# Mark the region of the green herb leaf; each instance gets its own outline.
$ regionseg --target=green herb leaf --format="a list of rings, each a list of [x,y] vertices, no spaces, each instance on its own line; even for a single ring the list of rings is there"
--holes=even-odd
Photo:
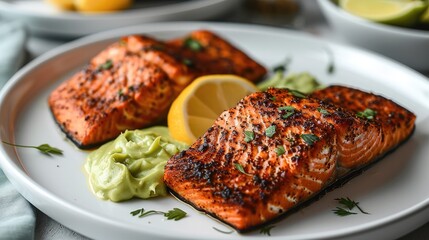
[[[273,151],[275,151],[278,156],[279,156],[285,153],[285,150],[283,146],[279,146]]]
[[[250,174],[245,172],[245,171],[242,165],[238,163],[234,163],[234,167],[240,172],[246,175],[251,176],[253,175]]]
[[[276,66],[273,68],[273,72],[282,72],[282,73],[286,71],[289,65],[292,60],[289,56],[285,61],[284,64]]]
[[[253,140],[254,138],[254,132],[252,131],[246,131],[244,132],[245,136],[244,141],[247,142],[249,142]]]
[[[330,62],[330,64],[328,66],[327,70],[329,74],[333,74],[335,71],[335,67],[333,63],[334,62]]]
[[[233,230],[228,231],[224,231],[219,229],[215,227],[212,227],[213,229],[219,232],[226,234],[230,234],[234,232]]]
[[[359,112],[355,115],[360,118],[371,120],[373,120],[377,113],[377,112],[369,108],[366,108],[364,111],[360,112]]]
[[[337,209],[332,210],[336,215],[341,216],[346,216],[350,215],[357,214],[357,213],[349,211],[345,209],[338,207],[335,208]]]
[[[269,225],[271,226],[266,226],[260,229],[260,233],[266,235],[271,236],[271,232],[270,234],[271,229],[275,227],[274,225]]]
[[[285,114],[281,115],[282,119],[286,119],[293,115],[295,112],[295,108],[291,106],[282,106],[284,107],[279,107],[278,110],[283,111],[285,111]]]
[[[173,208],[173,210],[169,210],[168,212],[157,211],[155,210],[145,211],[144,208],[140,208],[142,209],[138,209],[131,212],[129,213],[133,216],[135,216],[140,215],[138,216],[139,218],[144,217],[149,215],[158,214],[163,214],[167,219],[168,220],[172,220],[172,219],[176,221],[181,219],[185,217],[188,214],[182,210],[178,208]]]
[[[129,213],[133,216],[135,216],[139,214],[144,211],[143,207],[142,209],[138,209],[131,212]]]
[[[193,66],[193,61],[192,60],[187,58],[183,58],[182,61],[182,63],[186,65],[187,66]]]
[[[265,130],[265,134],[266,136],[271,138],[276,132],[276,125],[272,125]]]
[[[193,51],[201,51],[203,49],[203,45],[198,41],[194,39],[190,38],[186,38],[183,43],[185,47],[191,49]]]
[[[16,147],[27,148],[33,148],[37,149],[41,152],[48,155],[54,154],[55,155],[62,155],[63,153],[64,152],[60,149],[53,147],[48,144],[42,144],[38,146],[34,146],[22,145],[14,144],[3,141],[2,141],[4,144]]]
[[[347,197],[345,198],[338,198],[334,199],[339,202],[338,203],[344,206],[350,210],[351,210],[355,207],[358,208],[361,213],[365,214],[369,214],[361,209],[359,205],[359,202],[356,202]]]
[[[275,101],[277,99],[275,98],[277,97],[273,96],[269,98],[271,101]]]
[[[316,109],[324,116],[331,114],[326,110],[322,108],[320,108],[320,107]]]
[[[303,93],[299,91],[291,89],[288,89],[289,93],[296,97],[302,98],[306,98],[308,96]]]
[[[330,49],[326,48],[326,51],[328,55],[328,65],[327,70],[328,74],[333,74],[335,71],[334,57],[332,51]]]
[[[164,216],[167,217],[167,220],[171,220],[172,219],[176,221],[177,221],[183,218],[188,214],[182,210],[178,208],[173,208],[173,210],[171,210],[166,213],[164,213]]]
[[[311,134],[301,134],[301,137],[307,144],[311,146],[312,145],[317,141],[319,140],[319,137],[315,136],[317,135]]]
[[[282,72],[286,71],[286,67],[283,65],[279,65],[273,68],[273,72],[277,72],[281,71]]]
[[[113,67],[113,63],[112,60],[108,59],[107,61],[106,59],[106,62],[100,65],[99,64],[98,70],[107,70]]]
[[[278,110],[283,111],[293,111],[296,109],[292,106],[281,106],[283,107],[279,107]]]

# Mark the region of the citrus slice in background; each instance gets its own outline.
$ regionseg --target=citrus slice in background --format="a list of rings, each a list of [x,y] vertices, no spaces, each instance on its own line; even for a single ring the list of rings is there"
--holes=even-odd
[[[249,94],[258,90],[253,83],[243,78],[233,75],[208,75],[196,79],[188,86],[183,90],[173,103],[168,114],[168,125],[171,136],[176,140],[191,144],[199,137],[203,135],[207,129],[211,127],[214,122],[223,111],[235,106],[239,100]]]
[[[411,26],[415,24],[419,19],[421,15],[427,8],[427,3],[422,1],[396,0],[340,0],[339,3],[340,7],[352,14],[361,17],[377,22],[401,26]]]

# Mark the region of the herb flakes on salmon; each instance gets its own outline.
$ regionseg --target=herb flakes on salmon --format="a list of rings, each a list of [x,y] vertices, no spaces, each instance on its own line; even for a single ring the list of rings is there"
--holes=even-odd
[[[391,111],[377,111],[377,118],[383,119],[388,112],[404,112],[403,118],[390,118],[390,124],[395,125],[399,134],[392,132],[381,123],[356,116],[356,110],[363,111],[363,109],[346,108],[358,99],[345,97],[360,95],[362,91],[338,86],[344,95],[341,106],[329,102],[329,97],[335,95],[335,87],[317,92],[313,96],[327,96],[322,100],[311,96],[303,98],[286,89],[277,89],[271,88],[264,92],[253,93],[240,101],[237,106],[222,113],[210,129],[187,150],[172,157],[165,166],[164,181],[174,195],[240,231],[246,231],[262,225],[291,211],[319,195],[341,179],[374,161],[406,139],[413,131],[415,116],[405,109],[385,98],[367,93],[367,97],[371,97]],[[398,137],[399,141],[389,141]]]
[[[94,147],[114,138],[127,129],[136,129],[153,125],[165,119],[169,107],[178,94],[197,77],[208,74],[235,74],[243,76],[254,82],[260,80],[266,73],[265,68],[223,39],[208,31],[200,30],[191,33],[186,37],[169,42],[159,41],[150,37],[133,35],[124,37],[119,41],[109,46],[92,59],[86,67],[64,82],[51,93],[48,100],[49,106],[54,118],[63,131],[79,148],[89,148]],[[193,48],[189,48],[186,39],[195,38]],[[201,49],[195,51],[196,41]]]

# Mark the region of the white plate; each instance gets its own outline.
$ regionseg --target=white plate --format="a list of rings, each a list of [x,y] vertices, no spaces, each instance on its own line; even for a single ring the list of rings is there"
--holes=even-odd
[[[42,0],[0,0],[0,16],[5,19],[18,20],[25,22],[30,30],[34,33],[41,35],[72,37],[82,36],[106,30],[150,22],[179,20],[186,21],[211,19],[220,15],[238,6],[241,0],[136,0],[130,9],[125,10],[112,13],[96,14],[85,14],[77,12],[67,11],[60,11]]]
[[[417,125],[415,133],[406,143],[373,167],[344,186],[329,193],[320,200],[277,223],[271,232],[271,239],[293,239],[338,237],[345,238],[387,239],[397,237],[414,229],[429,220],[429,189],[426,185],[429,181],[429,160],[429,83],[426,78],[406,67],[376,55],[348,47],[324,42],[295,32],[259,26],[204,23],[178,23],[149,24],[95,35],[70,43],[51,51],[29,64],[13,77],[0,94],[0,139],[21,144],[36,145],[48,143],[64,150],[64,157],[48,157],[32,149],[17,149],[4,145],[0,147],[0,165],[13,184],[31,203],[51,217],[68,227],[91,238],[102,239],[167,239],[172,238],[195,239],[266,239],[257,231],[242,235],[235,233],[228,235],[215,231],[212,226],[226,231],[226,227],[171,197],[147,200],[135,200],[119,203],[98,200],[89,190],[82,168],[87,152],[79,150],[63,136],[51,116],[47,103],[48,94],[64,79],[82,66],[101,49],[122,35],[134,33],[148,33],[159,38],[166,39],[183,35],[193,30],[204,28],[211,29],[229,40],[267,66],[277,65],[287,57],[292,57],[291,71],[309,71],[325,84],[339,83],[353,86],[385,95],[411,110],[417,115]],[[132,217],[128,212],[142,207],[148,209],[165,210],[178,207],[188,212],[189,216],[179,221],[165,221],[161,215],[142,218]],[[368,215],[360,214],[342,218],[333,214],[331,210],[337,206],[334,198],[346,196],[360,202],[360,206],[372,214]],[[331,75],[327,73],[328,57],[326,51],[328,47],[333,54],[336,72]]]

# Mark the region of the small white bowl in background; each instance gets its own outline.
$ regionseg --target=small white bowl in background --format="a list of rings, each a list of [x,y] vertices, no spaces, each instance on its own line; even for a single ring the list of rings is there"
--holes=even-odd
[[[425,72],[429,72],[429,31],[405,28],[376,23],[353,15],[345,11],[335,4],[330,0],[318,0],[319,5],[324,15],[336,32],[344,38],[348,42],[354,45],[374,51],[396,60],[419,71]]]

